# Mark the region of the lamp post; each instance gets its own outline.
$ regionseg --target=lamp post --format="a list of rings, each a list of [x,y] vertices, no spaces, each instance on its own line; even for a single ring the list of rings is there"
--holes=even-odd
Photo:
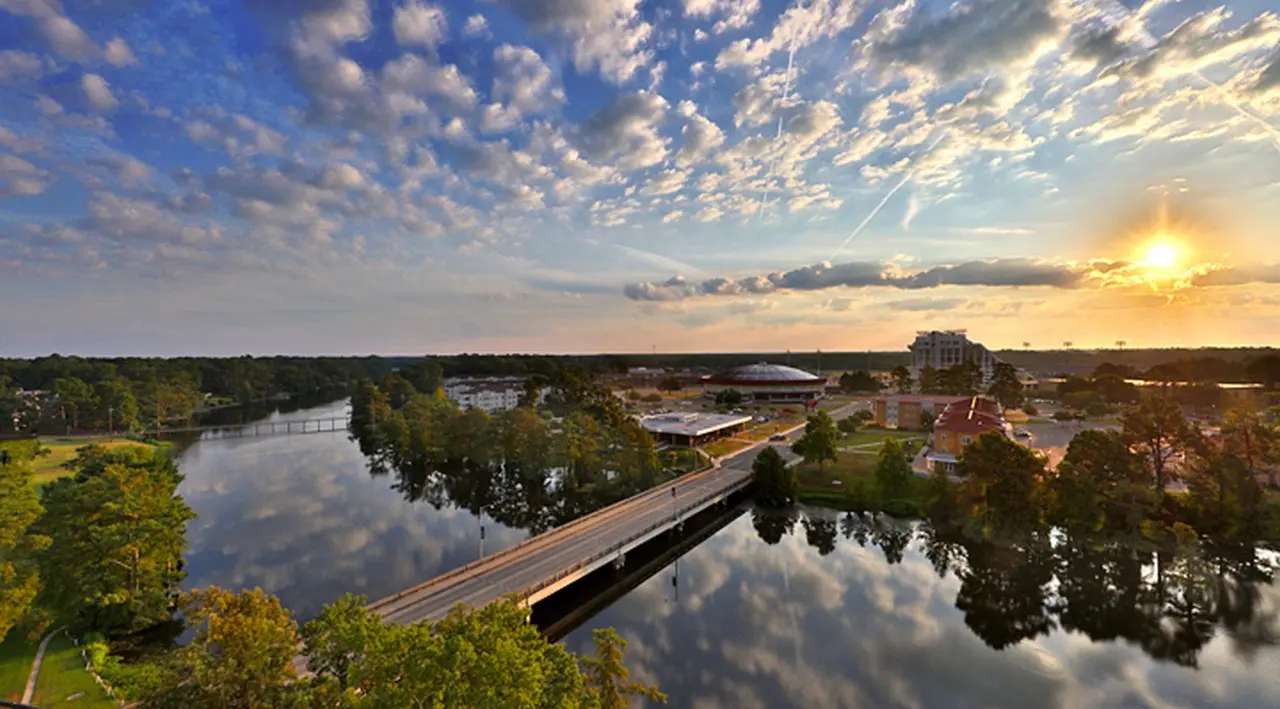
[[[677,491],[677,487],[673,485],[671,489],[673,504],[673,522],[678,523],[678,514]]]

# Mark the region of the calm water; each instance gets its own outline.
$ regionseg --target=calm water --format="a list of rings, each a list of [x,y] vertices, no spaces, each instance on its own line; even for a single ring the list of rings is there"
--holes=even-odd
[[[564,638],[571,651],[589,652],[591,628],[614,626],[630,643],[626,657],[635,677],[660,684],[674,707],[1081,707],[1280,707],[1280,586],[1269,578],[1275,557],[1174,559],[1058,538],[1003,549],[950,539],[924,526],[802,509],[791,519],[749,509],[690,552],[645,581]],[[182,453],[183,493],[201,518],[190,527],[189,584],[266,588],[304,618],[347,590],[378,598],[477,558],[480,520],[468,512],[405,501],[392,475],[373,476],[355,444],[337,433],[200,441]],[[485,553],[519,542],[525,534],[486,520]],[[280,420],[342,415],[342,403],[275,416]]]

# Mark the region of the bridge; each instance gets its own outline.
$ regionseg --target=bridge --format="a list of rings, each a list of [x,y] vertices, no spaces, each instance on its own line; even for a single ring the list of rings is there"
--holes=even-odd
[[[528,608],[607,564],[622,564],[627,552],[682,524],[684,520],[731,497],[749,484],[751,464],[764,447],[774,445],[788,463],[798,462],[787,441],[759,443],[717,463],[711,470],[684,476],[587,515],[490,556],[471,563],[372,604],[368,607],[388,622],[440,621],[459,602],[478,608],[513,594]],[[856,406],[848,406],[832,414],[836,419],[852,413]]]
[[[158,437],[177,434],[190,434],[219,433],[223,437],[242,437],[342,432],[348,430],[350,416],[289,420],[165,427],[161,428],[152,427],[140,430],[120,431],[85,431],[73,430],[63,434],[43,434],[52,437],[97,438],[122,438],[132,436],[145,436]]]

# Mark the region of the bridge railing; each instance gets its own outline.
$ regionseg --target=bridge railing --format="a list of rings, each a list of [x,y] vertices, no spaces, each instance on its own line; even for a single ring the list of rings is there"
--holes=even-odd
[[[552,578],[544,580],[517,593],[526,599],[539,591],[572,575],[602,559],[617,553],[625,547],[657,530],[669,525],[674,520],[674,516],[670,518],[664,518],[640,531],[602,551],[592,555],[586,559],[558,573]],[[722,489],[700,497],[694,502],[683,509],[697,508],[713,499],[733,492],[749,484],[752,479],[749,475]]]
[[[669,489],[680,483],[688,483],[691,478],[708,474],[715,470],[713,469],[684,475],[628,498],[575,519],[559,527],[529,538],[492,555],[469,563],[397,593],[369,604],[366,608],[373,611],[436,585],[440,585],[473,571],[482,566],[493,565],[501,566],[511,561],[514,556],[539,545],[545,544],[587,523],[614,513],[622,506],[628,505],[643,497]]]

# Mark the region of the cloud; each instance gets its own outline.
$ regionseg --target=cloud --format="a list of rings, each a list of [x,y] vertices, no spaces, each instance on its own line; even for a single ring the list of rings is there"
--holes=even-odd
[[[1035,230],[1020,227],[986,226],[980,226],[978,227],[954,227],[949,230],[956,233],[979,235],[1027,235],[1034,234]]]
[[[66,17],[58,15],[42,17],[37,22],[40,33],[59,55],[69,59],[82,61],[94,57],[99,51],[97,45],[93,43],[82,29]]]
[[[123,67],[137,64],[138,60],[126,42],[122,39],[117,37],[109,41],[105,47],[104,58],[110,64],[116,67]]]
[[[287,140],[281,133],[242,114],[228,114],[219,107],[201,113],[202,118],[189,121],[184,126],[186,135],[191,140],[199,143],[219,145],[231,157],[246,157],[259,154],[284,155]]]
[[[1140,55],[1117,63],[1103,70],[1099,78],[1115,77],[1123,79],[1165,81],[1190,74],[1254,51],[1273,48],[1280,39],[1280,16],[1270,12],[1264,13],[1244,24],[1231,30],[1224,27],[1232,13],[1225,7],[1219,7],[1190,17],[1160,39],[1151,50]]]
[[[384,88],[393,92],[398,92],[412,99],[420,95],[433,96],[443,99],[453,109],[468,109],[475,106],[479,97],[468,79],[453,64],[439,65],[433,64],[414,54],[406,54],[384,65],[379,75]]]
[[[19,157],[5,153],[0,153],[0,198],[6,198],[20,196],[30,196],[42,194],[52,182],[52,175],[48,172]]]
[[[487,21],[483,15],[479,14],[474,14],[468,18],[462,30],[463,36],[472,38],[479,37],[488,36],[490,32]]]
[[[90,105],[96,110],[109,113],[118,107],[119,102],[111,92],[109,84],[100,76],[96,74],[84,74],[81,79],[81,86]]]
[[[1256,283],[1263,284],[1275,284],[1280,283],[1280,264],[1260,265],[1249,266],[1221,267],[1210,269],[1193,276],[1191,280],[1193,285],[1202,286],[1232,286]]]
[[[111,171],[114,179],[120,184],[130,187],[136,186],[147,181],[151,175],[151,168],[144,163],[128,155],[116,154],[111,154],[88,159],[87,164],[103,167]]]
[[[825,263],[740,280],[713,278],[695,284],[678,277],[667,281],[630,284],[624,287],[624,295],[633,300],[679,300],[702,295],[735,295],[781,291],[817,291],[839,288],[883,287],[904,290],[930,289],[948,285],[960,286],[1079,288],[1100,269],[1098,265],[1058,264],[1022,258],[1011,258],[989,261],[973,261],[955,265],[944,265],[905,273],[897,265],[881,262],[853,262],[833,265]]]
[[[32,81],[39,78],[45,71],[44,61],[36,55],[15,50],[0,51],[0,85],[17,83],[18,80]]]
[[[639,10],[642,0],[492,0],[497,4],[520,18],[533,29],[548,34],[563,36],[571,45],[575,68],[582,73],[597,67],[602,76],[618,85],[630,80],[637,70],[650,62],[654,53],[646,47],[654,28],[642,18]]]
[[[776,52],[797,50],[822,37],[832,38],[854,25],[861,11],[861,2],[857,0],[812,0],[792,5],[781,16],[768,37],[757,39],[739,39],[718,52],[715,63],[716,68],[721,70],[734,67],[756,67]]]
[[[1249,90],[1254,93],[1267,94],[1280,88],[1280,50],[1276,50],[1269,59],[1267,64],[1259,73],[1255,82],[1251,85]]]
[[[578,144],[588,158],[598,161],[615,160],[621,169],[628,170],[654,165],[666,159],[669,140],[661,136],[657,129],[666,119],[668,102],[659,95],[647,92],[620,93],[582,124],[578,132]]]
[[[504,44],[494,49],[494,77],[490,94],[493,99],[504,102],[517,116],[541,112],[565,100],[564,90],[556,86],[551,68],[544,62],[537,52],[527,47]]]
[[[677,165],[685,167],[696,164],[725,142],[725,135],[718,125],[696,112],[696,107],[689,101],[682,101],[680,105],[680,113],[686,117],[686,123],[682,129],[683,143],[675,158]]]
[[[713,27],[713,33],[718,34],[747,27],[760,7],[760,0],[684,0],[683,12],[686,17],[706,19],[714,16],[719,18]]]
[[[914,298],[891,301],[884,303],[884,307],[894,310],[912,312],[944,311],[956,309],[967,301],[963,298]]]
[[[402,46],[414,46],[435,47],[448,36],[448,22],[445,12],[437,6],[410,0],[395,8],[392,23],[393,32],[397,43]]]

